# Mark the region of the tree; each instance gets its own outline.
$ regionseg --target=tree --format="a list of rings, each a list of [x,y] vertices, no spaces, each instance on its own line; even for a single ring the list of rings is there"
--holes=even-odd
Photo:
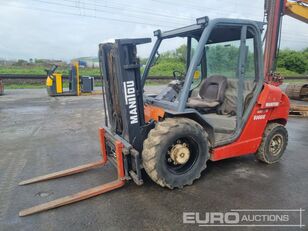
[[[175,54],[176,58],[180,60],[182,62],[186,63],[187,53],[187,46],[184,44],[180,46],[180,47],[175,50]]]
[[[282,50],[280,51],[278,59],[277,64],[278,67],[287,69],[288,70],[296,72],[300,74],[301,74],[308,70],[308,48],[304,49],[306,50],[300,51],[296,51],[288,49]]]
[[[223,74],[231,77],[235,77],[237,69],[239,52],[239,48],[235,46],[211,45],[207,50],[207,68],[208,74]],[[187,54],[187,46],[184,44],[173,50],[162,52],[158,61],[151,69],[151,75],[157,75],[171,76],[174,69],[175,70],[185,72],[185,66]],[[308,73],[308,48],[301,51],[296,51],[288,49],[281,50],[277,62],[277,67],[291,72],[296,74]],[[248,77],[254,78],[255,74],[254,57],[253,52],[249,49],[247,60],[245,74]],[[142,59],[142,64],[145,64],[146,59]]]

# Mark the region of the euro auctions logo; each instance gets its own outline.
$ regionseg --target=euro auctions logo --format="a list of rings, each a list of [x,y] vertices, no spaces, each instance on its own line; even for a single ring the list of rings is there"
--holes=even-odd
[[[183,224],[194,224],[200,226],[212,226],[216,227],[220,226],[224,227],[229,226],[242,227],[297,227],[301,228],[305,227],[302,220],[304,209],[231,209],[230,211],[224,212],[183,212]]]
[[[217,224],[215,223],[222,224],[239,224],[240,222],[240,214],[237,212],[225,212],[227,213],[219,212],[207,212],[203,214],[198,212],[184,212],[183,215],[183,223],[188,224],[188,223],[192,224],[196,223],[200,225],[207,224]]]

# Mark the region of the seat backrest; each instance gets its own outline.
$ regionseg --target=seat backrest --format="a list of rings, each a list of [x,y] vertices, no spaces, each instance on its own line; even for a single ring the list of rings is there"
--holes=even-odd
[[[214,75],[205,79],[201,84],[199,92],[199,96],[203,99],[206,99],[212,101],[217,101],[221,103],[224,101],[224,96],[225,90],[227,86],[227,78],[223,76],[219,75]]]
[[[225,114],[236,113],[236,108],[238,97],[238,80],[236,79],[228,79],[227,82],[227,87],[225,93],[225,98],[223,102],[219,108],[218,109],[218,113],[221,114]],[[253,92],[255,86],[255,82],[251,80],[245,80],[244,83],[243,96],[244,100],[246,99],[247,95]]]

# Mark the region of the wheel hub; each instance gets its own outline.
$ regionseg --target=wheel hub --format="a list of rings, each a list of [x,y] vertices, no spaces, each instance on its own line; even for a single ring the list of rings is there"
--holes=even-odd
[[[174,164],[186,164],[190,157],[190,152],[189,148],[188,148],[186,143],[181,144],[177,143],[179,144],[174,145],[171,150],[170,152],[170,156]]]
[[[280,151],[282,147],[283,139],[283,137],[279,134],[275,134],[277,135],[273,136],[270,142],[270,150],[273,155],[277,155]]]

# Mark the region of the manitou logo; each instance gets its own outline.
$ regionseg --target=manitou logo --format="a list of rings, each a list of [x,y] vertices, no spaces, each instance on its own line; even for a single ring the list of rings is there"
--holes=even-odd
[[[136,100],[135,85],[134,81],[125,81],[127,82],[123,82],[124,88],[125,100],[125,104],[128,105],[129,109],[130,124],[134,124],[138,123],[138,118]]]

